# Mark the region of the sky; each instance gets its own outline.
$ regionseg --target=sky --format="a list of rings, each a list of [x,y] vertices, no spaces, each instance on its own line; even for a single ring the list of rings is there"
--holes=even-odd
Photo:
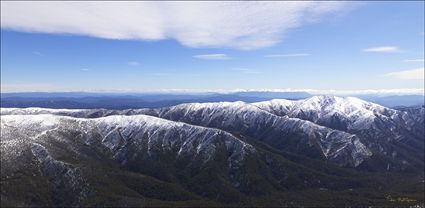
[[[400,94],[424,94],[424,1],[356,2],[307,1],[289,2],[79,2],[21,2],[1,1],[1,92],[22,92],[79,91],[102,92],[189,91],[279,90],[283,91],[300,90],[308,91],[393,92]]]

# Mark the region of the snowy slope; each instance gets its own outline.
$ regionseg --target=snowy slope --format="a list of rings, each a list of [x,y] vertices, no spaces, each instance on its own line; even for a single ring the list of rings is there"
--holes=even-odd
[[[408,114],[395,110],[391,109],[353,97],[320,96],[315,96],[307,99],[294,101],[286,100],[274,100],[255,103],[252,104],[262,109],[280,116],[287,115],[290,117],[302,117],[307,114],[311,113],[311,117],[307,119],[316,122],[330,119],[334,116],[338,116],[348,124],[347,129],[366,129],[371,127],[376,118],[381,118],[388,120],[395,119],[399,117],[406,118]]]
[[[316,96],[307,99],[294,101],[280,99],[250,104],[241,102],[189,103],[175,106],[155,109],[135,109],[121,110],[91,109],[79,110],[34,108],[18,109],[1,108],[1,115],[22,114],[38,114],[45,113],[83,118],[100,118],[111,115],[136,115],[145,114],[173,121],[179,121],[194,125],[220,129],[228,132],[240,134],[266,143],[275,148],[315,157],[322,157],[342,165],[348,165],[357,166],[374,153],[380,153],[388,156],[397,155],[399,162],[405,161],[409,152],[417,152],[423,150],[423,130],[418,122],[422,120],[420,116],[413,117],[411,113],[388,108],[352,97]],[[401,146],[398,142],[402,142]]]
[[[184,122],[196,125],[218,128],[223,130],[242,134],[259,140],[267,143],[275,148],[294,152],[314,156],[317,152],[324,157],[341,165],[346,165],[357,166],[373,154],[359,140],[357,136],[340,131],[324,127],[311,122],[295,118],[281,117],[275,115],[267,112],[253,105],[242,102],[220,102],[216,103],[197,103],[183,104],[167,108],[157,109],[155,113],[150,112],[152,115],[171,120]]]
[[[376,155],[380,155],[379,158],[386,158],[370,165],[370,169],[374,169],[379,164],[386,164],[386,169],[404,169],[406,164],[418,167],[423,167],[424,137],[423,114],[421,109],[413,111],[402,111],[388,108],[352,97],[319,96],[315,96],[307,99],[294,101],[286,100],[273,100],[264,102],[252,103],[262,109],[279,116],[297,118],[310,121],[320,125],[357,135],[366,146]]]
[[[185,123],[212,128],[217,128],[226,131],[235,132],[239,132],[245,135],[267,143],[276,148],[314,157],[322,157],[341,165],[357,166],[373,154],[360,141],[355,135],[317,125],[311,122],[295,118],[281,117],[272,114],[258,108],[259,107],[242,102],[219,102],[215,103],[193,103],[174,106],[169,108],[153,109],[147,109],[116,111],[100,109],[101,110],[63,110],[34,108],[20,109],[2,109],[2,115],[48,113],[78,117],[103,116],[113,114],[147,114],[165,119],[175,121],[181,121]],[[145,117],[140,115],[128,117],[110,116],[95,119],[99,122],[109,118],[109,123],[114,123],[119,122],[122,118],[130,119],[126,124],[126,129],[138,129],[141,124],[140,119]],[[157,122],[152,117],[148,117],[151,124]],[[182,127],[168,127],[168,129],[180,128]],[[117,122],[110,119],[118,119]]]
[[[133,146],[141,151],[134,154],[146,154],[150,157],[160,151],[166,151],[175,152],[177,157],[184,154],[199,158],[205,162],[214,158],[216,145],[223,144],[227,151],[231,153],[229,162],[235,162],[231,160],[242,160],[246,154],[256,152],[253,147],[228,133],[220,130],[194,126],[183,123],[170,121],[145,115],[121,116],[118,115],[92,119],[78,118],[46,114],[38,115],[1,115],[2,149],[2,154],[9,155],[8,157],[17,157],[18,155],[13,156],[16,149],[23,149],[18,146],[45,141],[50,136],[54,137],[58,140],[64,140],[58,135],[62,132],[74,132],[79,135],[73,139],[79,139],[88,145],[91,145],[99,142],[111,151],[113,157],[123,162],[127,159],[122,155],[126,155],[128,146]],[[68,141],[72,146],[72,141]],[[100,141],[93,141],[96,139]]]

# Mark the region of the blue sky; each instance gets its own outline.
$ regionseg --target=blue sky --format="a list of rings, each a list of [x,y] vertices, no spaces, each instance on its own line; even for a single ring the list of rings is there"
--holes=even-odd
[[[273,89],[351,90],[398,90],[402,92],[423,92],[424,50],[424,1],[412,2],[364,2],[360,3],[310,2],[291,3],[277,2],[265,4],[254,2],[208,3],[167,3],[132,2],[139,5],[103,5],[99,2],[88,5],[83,2],[75,3],[1,2],[1,82],[2,92],[33,91],[149,91],[176,89],[202,90]]]

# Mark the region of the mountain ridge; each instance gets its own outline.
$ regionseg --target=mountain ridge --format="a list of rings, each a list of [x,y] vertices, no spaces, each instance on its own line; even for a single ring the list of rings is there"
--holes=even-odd
[[[118,110],[96,109],[1,108],[1,132],[2,190],[2,205],[12,206],[34,204],[56,206],[115,206],[148,204],[155,206],[185,205],[200,206],[206,204],[240,206],[264,205],[264,198],[270,206],[298,204],[302,206],[321,204],[328,207],[332,204],[311,200],[310,193],[319,194],[331,198],[332,203],[343,206],[351,198],[359,206],[367,205],[366,201],[372,200],[381,205],[407,205],[402,202],[391,202],[386,200],[386,194],[398,193],[410,196],[423,203],[423,183],[417,182],[424,179],[422,150],[423,138],[416,137],[420,132],[404,135],[418,128],[423,120],[419,115],[424,109],[411,108],[402,110],[372,109],[372,113],[361,114],[373,117],[370,122],[378,128],[372,129],[374,133],[387,125],[412,119],[413,125],[406,130],[402,124],[393,130],[405,136],[401,139],[391,134],[389,138],[372,140],[362,131],[349,132],[333,128],[294,116],[282,115],[262,109],[268,103],[252,104],[241,102],[223,102],[219,103],[192,103],[163,108]],[[414,188],[414,194],[404,192],[400,184]],[[28,195],[28,187],[41,190],[35,195]],[[379,119],[380,113],[392,115],[394,119]],[[379,193],[374,199],[367,196],[368,192]],[[331,107],[321,104],[312,110]],[[288,109],[276,104],[275,109]],[[346,112],[358,112],[353,107]],[[281,101],[285,104],[298,101]],[[302,195],[290,195],[297,191]],[[324,100],[340,99],[328,97]],[[383,186],[388,192],[382,193]]]

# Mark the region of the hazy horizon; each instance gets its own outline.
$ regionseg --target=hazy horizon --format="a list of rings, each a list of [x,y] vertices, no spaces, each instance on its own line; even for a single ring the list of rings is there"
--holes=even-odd
[[[370,90],[372,89],[364,90],[327,90],[305,89],[235,89],[231,90],[217,89],[158,89],[156,90],[135,91],[129,90],[123,90],[107,91],[97,90],[89,91],[91,90],[81,91],[76,90],[74,91],[1,91],[2,94],[14,94],[37,93],[58,93],[56,94],[65,93],[76,93],[99,94],[165,94],[205,94],[210,93],[226,94],[246,92],[280,93],[307,93],[313,95],[337,95],[335,96],[361,95],[391,96],[395,95],[399,96],[408,95],[416,95],[425,96],[424,89],[390,89]]]

